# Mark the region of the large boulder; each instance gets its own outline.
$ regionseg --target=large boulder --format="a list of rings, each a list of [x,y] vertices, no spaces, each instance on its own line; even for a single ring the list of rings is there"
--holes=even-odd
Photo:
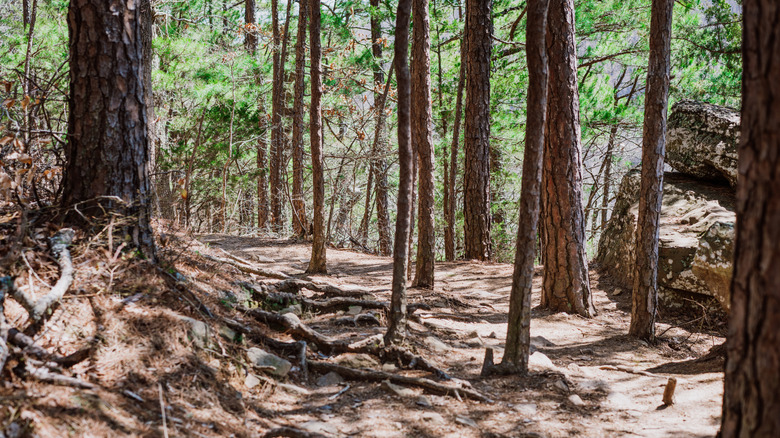
[[[666,162],[677,171],[700,179],[717,182],[726,181],[733,187],[737,185],[737,148],[739,139],[740,123],[739,112],[730,108],[694,101],[684,100],[674,104],[668,119],[667,131]]]
[[[666,173],[664,177],[664,189],[660,222],[659,249],[659,296],[665,304],[680,307],[691,294],[715,297],[724,309],[728,310],[730,291],[729,287],[732,274],[735,213],[735,193],[730,187],[703,181],[677,173]],[[638,168],[628,172],[622,180],[613,213],[599,241],[597,261],[602,268],[609,271],[618,284],[625,288],[632,289],[635,254],[635,238],[639,198],[640,174]]]

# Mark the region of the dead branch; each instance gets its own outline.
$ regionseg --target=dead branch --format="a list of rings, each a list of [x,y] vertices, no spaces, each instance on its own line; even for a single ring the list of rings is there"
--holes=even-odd
[[[50,370],[45,367],[32,365],[28,361],[25,366],[25,370],[28,375],[42,382],[63,386],[94,390],[96,386],[90,383],[77,378],[65,376]]]
[[[34,339],[15,329],[11,328],[8,332],[8,342],[13,345],[22,349],[26,353],[35,358],[41,360],[46,360],[67,368],[69,368],[87,359],[95,349],[98,342],[98,338],[89,338],[88,345],[67,356],[60,356],[49,352],[35,343]]]
[[[458,387],[436,382],[429,379],[404,376],[380,371],[370,370],[359,370],[325,362],[315,361],[308,361],[309,368],[323,374],[330,372],[334,372],[346,379],[361,381],[380,381],[389,380],[395,383],[416,386],[438,394],[447,395],[457,398],[460,394],[465,395],[472,399],[488,403],[493,403],[492,399],[472,389],[463,387]]]
[[[289,279],[290,276],[280,272],[272,270],[260,268],[229,259],[207,255],[208,254],[200,254],[205,258],[212,261],[230,265],[236,268],[241,272],[253,274],[269,278],[284,280]]]

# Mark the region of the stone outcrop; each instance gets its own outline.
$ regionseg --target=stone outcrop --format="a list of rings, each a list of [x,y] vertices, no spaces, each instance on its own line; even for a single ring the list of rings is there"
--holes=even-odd
[[[739,113],[734,109],[684,99],[674,105],[668,119],[667,131],[666,162],[677,171],[699,179],[717,182],[726,180],[733,188],[737,184],[737,148],[739,139],[740,123]]]
[[[715,297],[724,309],[728,309],[732,268],[735,214],[734,209],[734,192],[728,187],[705,182],[677,173],[667,173],[664,177],[664,192],[661,215],[661,227],[659,237],[659,298],[669,306],[677,306],[692,294]],[[638,214],[640,171],[635,169],[628,172],[622,181],[612,216],[603,233],[599,242],[597,261],[603,269],[607,270],[620,286],[631,290],[633,278],[636,224]]]

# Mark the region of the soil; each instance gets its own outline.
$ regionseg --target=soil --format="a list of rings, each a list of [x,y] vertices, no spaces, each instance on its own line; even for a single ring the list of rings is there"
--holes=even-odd
[[[410,322],[405,347],[430,360],[434,365],[494,400],[493,404],[428,393],[414,387],[400,395],[378,382],[348,381],[318,387],[318,374],[303,375],[294,352],[275,352],[295,365],[281,382],[252,369],[256,386],[248,387],[245,349],[256,346],[252,340],[224,334],[224,328],[209,313],[251,324],[279,340],[292,341],[290,335],[274,331],[235,310],[235,300],[241,301],[240,280],[272,284],[278,281],[242,273],[230,265],[205,259],[199,254],[226,257],[224,251],[254,262],[259,267],[338,286],[368,289],[371,299],[389,301],[392,259],[347,250],[327,249],[329,275],[305,276],[311,246],[304,242],[252,237],[209,235],[192,240],[179,236],[167,236],[161,251],[165,269],[180,281],[176,288],[168,276],[137,260],[111,261],[109,255],[95,256],[88,248],[73,252],[79,287],[73,288],[36,342],[62,355],[77,350],[91,336],[100,336],[100,346],[89,360],[73,368],[69,374],[97,385],[97,389],[87,390],[45,384],[9,372],[0,393],[0,432],[15,424],[39,436],[259,436],[275,427],[289,426],[329,436],[389,437],[532,437],[603,436],[690,437],[714,436],[720,426],[723,360],[719,353],[697,360],[723,341],[723,325],[695,308],[673,315],[660,314],[658,342],[652,345],[627,337],[631,293],[616,286],[594,269],[590,278],[598,316],[591,319],[565,314],[553,314],[535,307],[532,313],[533,366],[528,376],[479,377],[486,346],[493,348],[499,361],[505,339],[512,265],[458,261],[437,263],[435,290],[409,289],[409,303],[427,303],[429,310],[417,310]],[[340,314],[302,315],[300,319],[324,334],[352,342],[385,332],[383,327],[335,325]],[[308,358],[368,367],[411,376],[435,378],[423,371],[402,369],[357,354],[329,357],[311,350]],[[208,323],[211,341],[199,346],[184,316]],[[662,395],[669,376],[678,379],[674,405],[662,406]],[[16,327],[24,324],[24,310],[8,302],[6,314]],[[541,269],[537,270],[533,302],[538,307]],[[50,266],[43,279],[56,278],[56,269],[42,261],[40,266]],[[160,405],[166,405],[165,427]],[[545,365],[542,354],[553,363]]]

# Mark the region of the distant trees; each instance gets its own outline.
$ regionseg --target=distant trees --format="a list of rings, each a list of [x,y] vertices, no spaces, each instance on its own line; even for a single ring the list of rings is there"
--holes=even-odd
[[[588,266],[585,253],[585,221],[582,203],[582,171],[579,102],[575,37],[574,0],[551,1],[549,6],[546,42],[549,60],[549,84],[542,186],[542,256],[544,267],[542,306],[553,310],[574,313],[589,317],[595,313],[588,278]]]
[[[464,33],[466,46],[465,62],[467,62],[466,99],[464,135],[465,161],[464,176],[464,233],[465,255],[466,259],[488,260],[492,257],[490,236],[491,222],[490,195],[490,70],[492,35],[491,22],[492,0],[469,0],[466,6],[466,20]]]
[[[728,336],[722,423],[719,437],[724,438],[750,437],[765,438],[780,436],[780,325],[780,214],[780,111],[780,11],[775,0],[745,0],[743,4],[744,24],[741,134],[739,150],[739,178],[737,190],[737,221],[734,271]]]
[[[62,183],[62,203],[66,208],[80,203],[79,210],[82,214],[100,216],[104,208],[115,209],[134,218],[128,227],[127,235],[132,236],[135,245],[151,258],[155,257],[154,243],[150,223],[150,183],[148,167],[150,156],[147,126],[146,95],[150,90],[144,90],[143,37],[141,18],[134,10],[139,7],[139,0],[114,4],[84,0],[72,0],[68,8],[70,82],[68,130],[68,141],[65,150],[66,166]]]
[[[642,150],[642,165],[636,237],[636,262],[634,272],[631,321],[629,331],[630,335],[644,339],[653,340],[655,336],[655,321],[658,291],[657,292],[659,222],[662,202],[666,127],[670,73],[670,50],[672,23],[672,15],[674,0],[653,0],[652,5],[650,35],[650,52],[645,99],[645,108]]]

